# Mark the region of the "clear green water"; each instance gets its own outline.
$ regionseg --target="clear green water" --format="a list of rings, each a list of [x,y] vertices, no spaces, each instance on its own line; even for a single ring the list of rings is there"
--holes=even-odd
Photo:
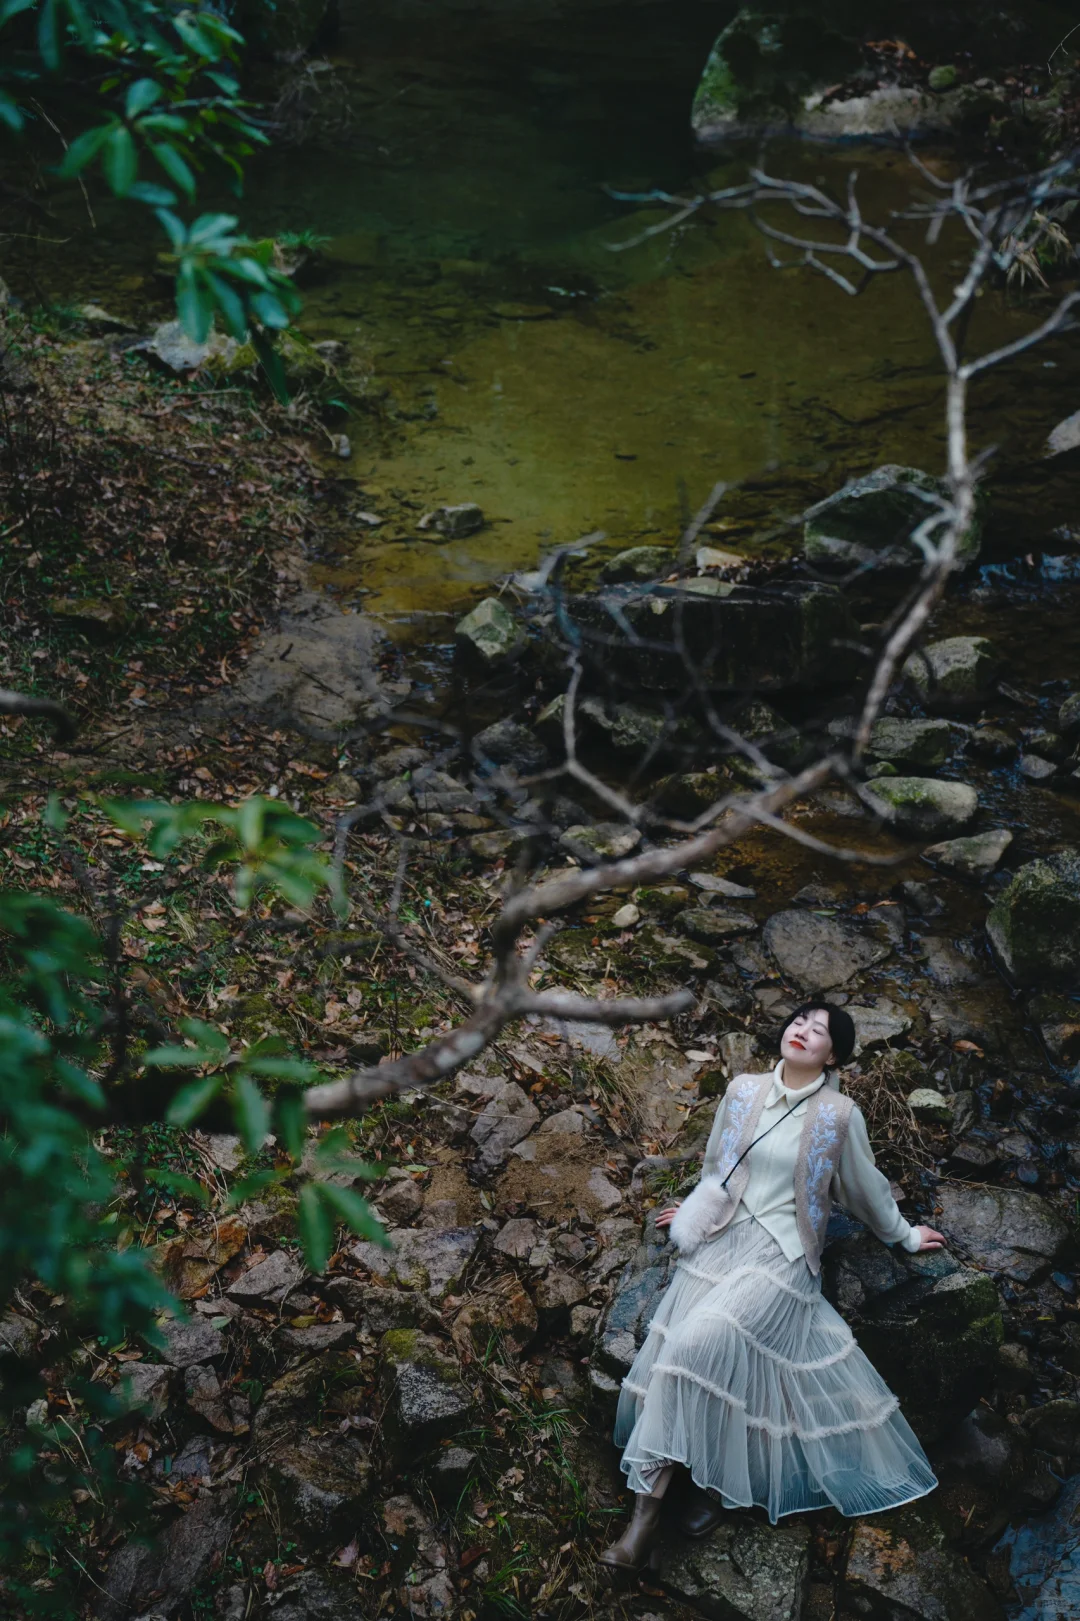
[[[367,509],[385,520],[317,570],[321,581],[363,601],[387,625],[441,640],[440,624],[507,571],[532,568],[550,547],[600,529],[608,552],[633,543],[674,543],[685,520],[718,480],[755,483],[721,506],[712,540],[749,549],[762,526],[886,459],[941,468],[940,383],[926,325],[907,279],[889,276],[855,300],[811,272],[770,270],[760,238],[742,216],[702,217],[627,253],[611,250],[658,216],[612,198],[603,186],[689,188],[741,178],[753,153],[734,154],[721,166],[691,148],[689,100],[717,20],[713,6],[582,7],[558,23],[458,14],[438,27],[417,14],[390,22],[377,5],[351,21],[319,82],[328,86],[305,147],[276,154],[250,185],[246,212],[256,229],[311,228],[331,237],[329,276],[308,291],[302,326],[312,337],[345,339],[353,368],[383,399],[382,411],[347,423],[353,456],[338,468],[359,482]],[[1066,350],[991,378],[975,401],[976,432],[1032,457],[1048,427],[1073,407]],[[908,202],[918,179],[895,153],[780,148],[769,154],[772,169],[838,184],[855,164],[867,210],[880,216]],[[489,520],[480,534],[441,546],[422,536],[416,521],[432,506],[476,500]],[[1031,311],[988,292],[984,333],[1011,337],[1031,320]],[[937,250],[935,270],[943,287],[956,273],[960,241]],[[1036,523],[1029,490],[1005,494],[1020,523]]]

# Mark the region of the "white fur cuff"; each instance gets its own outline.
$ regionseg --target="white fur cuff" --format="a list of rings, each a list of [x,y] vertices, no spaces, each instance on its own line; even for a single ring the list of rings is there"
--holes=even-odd
[[[723,1220],[731,1204],[731,1197],[718,1176],[705,1176],[679,1208],[669,1227],[670,1240],[685,1254],[697,1248],[715,1232]]]

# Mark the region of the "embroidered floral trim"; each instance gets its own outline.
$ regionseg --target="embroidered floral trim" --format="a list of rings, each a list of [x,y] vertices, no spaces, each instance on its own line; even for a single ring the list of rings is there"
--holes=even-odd
[[[802,1441],[818,1440],[856,1431],[866,1431],[881,1426],[899,1407],[899,1399],[892,1395],[869,1417],[805,1431],[795,1424],[780,1425],[762,1416],[748,1414],[745,1403],[729,1391],[676,1364],[656,1362],[651,1372],[686,1379],[743,1413],[747,1427],[766,1431],[771,1437],[779,1439],[794,1437]]]
[[[819,1233],[828,1215],[828,1190],[834,1168],[833,1159],[834,1151],[839,1140],[839,1112],[835,1104],[822,1096],[810,1130],[806,1153],[806,1210],[810,1225],[815,1234]]]
[[[738,1158],[741,1141],[759,1089],[759,1081],[748,1081],[728,1091],[725,1098],[725,1125],[717,1146],[717,1174],[722,1178],[728,1173]]]

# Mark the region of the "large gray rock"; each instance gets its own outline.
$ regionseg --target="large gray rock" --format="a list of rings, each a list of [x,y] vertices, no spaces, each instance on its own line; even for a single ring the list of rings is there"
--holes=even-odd
[[[473,752],[482,761],[490,761],[499,766],[506,767],[521,775],[529,775],[542,770],[550,762],[546,745],[526,725],[510,720],[504,720],[492,724],[478,733],[473,740]]]
[[[1051,984],[1068,988],[1080,984],[1080,850],[1067,850],[1024,864],[994,903],[987,920],[987,931],[995,958],[1005,975],[1016,984],[1025,987]]]
[[[912,1020],[897,1004],[888,1002],[875,1006],[848,1003],[845,1010],[855,1023],[856,1043],[853,1056],[857,1056],[891,1046],[902,1039],[911,1030]]]
[[[593,1358],[607,1373],[620,1380],[626,1375],[646,1335],[649,1323],[668,1282],[675,1253],[665,1234],[657,1228],[655,1210],[647,1219],[639,1242],[630,1257],[623,1264],[621,1273],[599,1325]],[[624,1242],[630,1236],[621,1228],[610,1236]],[[615,1248],[614,1254],[622,1253],[621,1245]]]
[[[922,1504],[856,1520],[843,1577],[843,1596],[852,1611],[873,1621],[1004,1621],[1005,1612],[996,1597],[961,1555],[947,1546],[944,1533],[932,1509]]]
[[[922,859],[955,875],[974,880],[983,879],[993,872],[1013,841],[1013,834],[1008,829],[994,829],[984,833],[952,840],[927,847],[922,853]]]
[[[223,1493],[201,1498],[149,1543],[134,1539],[112,1555],[95,1612],[101,1621],[128,1621],[128,1617],[144,1615],[149,1605],[153,1616],[172,1616],[192,1590],[209,1576],[226,1553],[231,1532],[234,1502],[231,1494]]]
[[[216,1371],[204,1366],[189,1366],[185,1373],[185,1401],[191,1409],[222,1433],[239,1434],[248,1432],[250,1419],[250,1400],[242,1392],[223,1385]]]
[[[706,945],[719,946],[757,929],[757,922],[752,915],[724,907],[699,906],[688,908],[678,914],[673,923],[677,930]]]
[[[783,974],[809,992],[818,992],[844,985],[859,973],[888,957],[891,948],[848,922],[793,909],[775,914],[766,923],[763,933],[764,943]]]
[[[904,719],[884,715],[873,724],[868,751],[871,757],[887,761],[894,765],[920,771],[932,770],[944,764],[951,749],[952,729],[948,721],[942,718],[922,719]]]
[[[852,1231],[828,1246],[823,1263],[823,1285],[826,1295],[850,1324],[861,1347],[903,1404],[903,1410],[924,1443],[939,1437],[968,1412],[993,1385],[1003,1331],[1000,1303],[992,1280],[944,1251],[911,1256],[895,1247],[886,1247],[867,1232]],[[842,1230],[853,1226],[845,1217],[835,1223]]]
[[[305,1570],[284,1584],[280,1589],[272,1611],[273,1621],[370,1621],[369,1608],[356,1595],[356,1589],[352,1578],[342,1572],[336,1581],[331,1573],[314,1570]]]
[[[473,1398],[461,1381],[458,1363],[447,1356],[439,1341],[412,1330],[394,1330],[384,1335],[380,1343],[381,1363],[380,1379],[385,1400],[384,1433],[389,1453],[399,1465],[412,1461],[445,1438],[460,1432],[473,1409]]]
[[[225,1292],[230,1299],[242,1305],[269,1307],[281,1304],[303,1282],[304,1272],[302,1264],[296,1257],[284,1250],[278,1250],[240,1276]]]
[[[670,1534],[661,1539],[659,1582],[669,1594],[714,1621],[800,1621],[807,1589],[811,1532],[808,1524],[769,1526],[740,1514],[732,1514],[709,1537],[696,1541]]]
[[[641,842],[641,830],[624,823],[606,822],[593,825],[584,824],[572,826],[564,830],[559,837],[559,845],[584,865],[595,865],[603,862],[620,860],[634,851]]]
[[[491,1098],[478,1117],[471,1131],[471,1139],[478,1149],[477,1169],[484,1174],[494,1171],[503,1164],[513,1147],[529,1134],[540,1121],[540,1112],[524,1091],[513,1081],[502,1085],[497,1095]]]
[[[353,1245],[350,1252],[356,1262],[377,1277],[406,1288],[424,1291],[433,1300],[440,1300],[458,1287],[480,1242],[480,1232],[472,1228],[426,1229],[428,1228],[396,1230],[391,1233],[392,1246],[389,1251],[376,1244],[362,1241]]]
[[[153,1348],[163,1361],[173,1367],[184,1368],[212,1360],[224,1354],[227,1345],[222,1333],[203,1318],[170,1318],[159,1326],[158,1333],[163,1344]]]
[[[971,821],[978,809],[978,794],[970,785],[923,777],[898,776],[875,778],[866,790],[867,799],[887,823],[903,836],[922,837],[957,832]]]
[[[945,485],[920,470],[889,463],[856,480],[809,510],[804,523],[804,547],[807,560],[818,566],[916,568],[923,566],[924,554],[910,539],[915,529],[938,510],[937,501],[948,497]],[[961,539],[956,554],[962,568],[975,561],[979,551],[980,527],[976,520]]]
[[[289,1524],[301,1524],[310,1534],[325,1538],[350,1535],[370,1503],[374,1475],[367,1446],[354,1435],[341,1435],[334,1431],[323,1437],[299,1433],[286,1445],[278,1448],[266,1462],[265,1473]]]
[[[1018,1190],[941,1184],[936,1198],[942,1209],[937,1221],[945,1235],[979,1265],[1023,1284],[1037,1281],[1054,1267],[1064,1263],[1071,1252],[1071,1235],[1067,1223],[1051,1204],[1035,1193]]]
[[[958,636],[931,643],[910,655],[903,667],[903,674],[928,709],[937,712],[948,713],[979,707],[994,691],[1001,669],[1001,661],[989,640],[983,637]]]
[[[114,1389],[114,1395],[124,1411],[138,1411],[147,1413],[151,1418],[158,1418],[163,1414],[168,1404],[172,1385],[173,1369],[168,1365],[134,1362],[125,1365]]]

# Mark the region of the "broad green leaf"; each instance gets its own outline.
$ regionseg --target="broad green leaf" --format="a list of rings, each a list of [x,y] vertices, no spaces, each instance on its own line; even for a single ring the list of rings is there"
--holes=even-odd
[[[127,199],[144,203],[154,207],[169,206],[177,201],[176,194],[172,191],[153,183],[136,180],[129,188],[126,194]]]
[[[227,1036],[213,1025],[195,1018],[188,1018],[181,1021],[180,1028],[185,1035],[223,1057],[229,1052],[229,1042]]]
[[[157,209],[157,217],[169,238],[173,251],[178,254],[182,251],[186,238],[186,230],[181,220],[166,208]]]
[[[355,1233],[388,1249],[392,1245],[386,1231],[366,1200],[352,1189],[334,1183],[325,1182],[318,1184],[322,1202]]]
[[[286,1151],[296,1163],[302,1158],[306,1141],[307,1114],[301,1091],[291,1090],[280,1092],[275,1100],[274,1121],[278,1136]]]
[[[176,288],[176,297],[178,316],[186,333],[197,343],[205,342],[211,329],[213,313],[212,300],[207,290],[197,278],[193,266],[189,263],[183,263],[178,274]]]
[[[256,292],[251,299],[252,307],[259,319],[266,326],[276,330],[283,329],[289,325],[289,317],[280,300],[269,292]]]
[[[81,1068],[58,1055],[54,1060],[58,1079],[64,1090],[70,1093],[81,1102],[97,1109],[104,1108],[106,1100],[99,1084]]]
[[[106,180],[117,196],[125,196],[137,176],[138,154],[130,131],[122,125],[114,128],[107,137],[103,145],[102,164]]]
[[[178,1195],[196,1200],[200,1204],[204,1206],[209,1203],[209,1195],[205,1186],[196,1179],[187,1175],[164,1168],[150,1168],[145,1173],[147,1181]]]
[[[333,1249],[333,1224],[329,1210],[320,1198],[321,1186],[307,1182],[301,1189],[298,1210],[297,1224],[307,1266],[314,1273],[323,1273]]]
[[[224,1077],[217,1075],[194,1081],[180,1088],[172,1100],[166,1113],[168,1123],[185,1128],[193,1123],[220,1091]]]
[[[288,1173],[266,1169],[252,1173],[236,1182],[231,1189],[226,1202],[226,1208],[234,1209],[270,1186],[280,1183]]]
[[[171,179],[184,193],[190,199],[194,199],[195,189],[195,176],[189,165],[177,149],[166,142],[156,142],[151,145],[150,149],[154,157]]]
[[[16,101],[4,91],[0,91],[0,121],[14,132],[20,131],[24,123],[24,116]]]
[[[270,1110],[266,1100],[259,1088],[249,1075],[241,1073],[236,1078],[233,1102],[234,1115],[238,1131],[248,1153],[252,1157],[258,1153],[269,1130],[270,1120]]]
[[[38,48],[46,68],[51,73],[56,71],[60,62],[60,44],[55,0],[43,0],[38,21]]]
[[[30,9],[38,0],[4,0],[0,5],[0,28],[14,17]]]
[[[141,1056],[144,1067],[165,1069],[202,1067],[220,1061],[218,1054],[202,1046],[188,1047],[176,1045],[164,1045],[149,1050]]]
[[[301,1083],[313,1083],[321,1079],[322,1075],[318,1066],[304,1061],[283,1056],[256,1056],[245,1059],[244,1068],[251,1073],[262,1075],[277,1079],[295,1081]]]
[[[206,214],[198,217],[190,228],[189,241],[192,246],[215,249],[221,251],[219,244],[228,241],[238,222],[237,217],[221,214]]]
[[[43,823],[51,830],[58,833],[63,832],[69,820],[69,816],[61,804],[60,796],[55,792],[51,792],[42,815]]]
[[[135,81],[129,86],[125,100],[125,115],[130,121],[135,119],[161,98],[163,92],[161,86],[151,78],[142,78]]]
[[[237,811],[237,830],[244,847],[249,851],[256,850],[263,840],[265,812],[265,800],[259,796],[254,796],[242,802]]]
[[[114,123],[108,123],[82,132],[73,139],[68,147],[63,160],[57,167],[57,174],[63,178],[72,178],[79,174],[86,165],[93,160],[112,131],[118,126]]]

